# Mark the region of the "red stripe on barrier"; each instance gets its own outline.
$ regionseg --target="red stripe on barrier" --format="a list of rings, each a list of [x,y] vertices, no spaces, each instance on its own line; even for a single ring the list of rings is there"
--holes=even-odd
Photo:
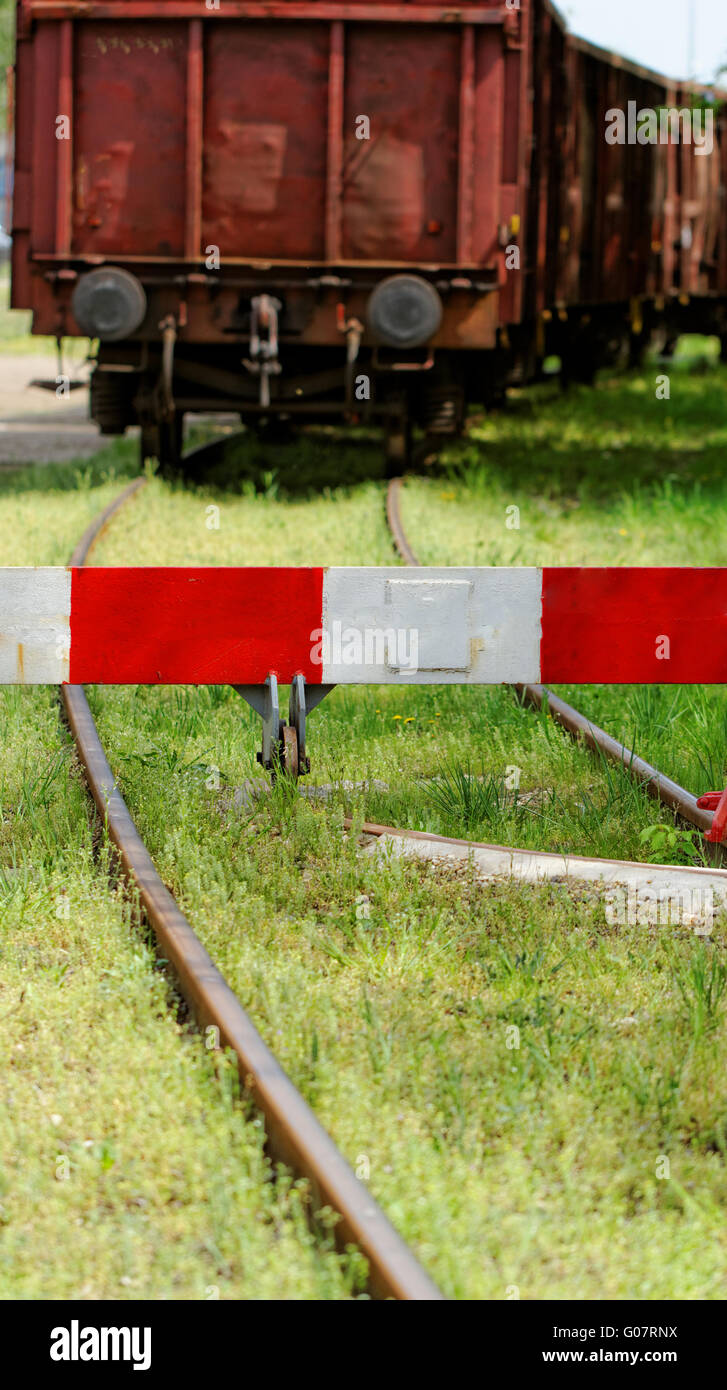
[[[727,683],[727,570],[716,568],[567,568],[544,568],[541,655],[541,680],[545,683]]]
[[[320,683],[322,667],[311,663],[312,633],[322,625],[322,568],[143,568],[88,567],[72,569],[70,683],[147,684],[231,684],[262,683],[271,670],[283,684],[300,671],[310,683]]]

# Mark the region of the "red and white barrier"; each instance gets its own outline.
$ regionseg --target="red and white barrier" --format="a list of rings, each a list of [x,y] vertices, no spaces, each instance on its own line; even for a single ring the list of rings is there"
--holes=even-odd
[[[0,684],[86,683],[123,684],[257,684],[272,671],[283,684],[300,672],[309,684],[370,683],[727,683],[727,570],[714,568],[467,568],[405,570],[390,568],[92,568],[0,569]]]

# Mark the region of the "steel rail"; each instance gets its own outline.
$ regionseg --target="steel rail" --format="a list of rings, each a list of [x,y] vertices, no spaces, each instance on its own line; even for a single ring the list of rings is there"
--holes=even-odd
[[[712,870],[702,866],[684,865],[656,865],[634,861],[589,856],[557,851],[523,850],[486,841],[478,841],[373,822],[358,822],[353,816],[345,816],[342,823],[346,830],[355,829],[357,833],[379,838],[387,836],[402,840],[406,839],[428,844],[439,844],[465,848],[469,851],[481,849],[493,851],[505,855],[529,856],[535,860],[563,860],[570,864],[588,863],[609,866],[642,869],[646,879],[658,870],[673,870],[675,874],[697,875],[714,874],[719,878],[727,877],[727,871],[720,869]]]
[[[583,740],[592,750],[602,754],[611,761],[621,763],[633,778],[643,784],[644,791],[659,800],[702,831],[710,830],[715,814],[698,806],[696,797],[650,764],[542,685],[517,685],[513,688],[534,708],[539,709],[545,702],[555,722],[569,733],[575,741]]]
[[[386,510],[387,520],[394,542],[396,550],[409,567],[421,567],[421,563],[410,545],[403,526],[400,509],[400,495],[404,480],[400,477],[390,479],[387,489],[386,500]]]
[[[643,784],[645,790],[702,831],[710,830],[715,813],[698,807],[696,797],[650,764],[542,685],[519,684],[512,687],[519,697],[538,710],[545,703],[555,722],[576,741],[582,740],[594,751],[623,766],[631,777]],[[394,478],[388,484],[386,500],[386,515],[396,549],[407,565],[420,567],[421,563],[410,545],[401,517],[400,502],[403,478]]]
[[[67,684],[61,687],[66,713],[96,808],[119,855],[125,877],[138,894],[160,950],[172,968],[180,988],[200,1027],[215,1026],[222,1047],[231,1048],[236,1054],[241,1081],[264,1116],[268,1149],[272,1157],[308,1180],[316,1203],[329,1206],[340,1215],[333,1234],[340,1249],[352,1243],[363,1251],[369,1266],[368,1286],[373,1297],[432,1301],[444,1298],[376,1202],[358,1178],[274,1056],[161,879],[118,788],[100,740],[83,688]],[[83,565],[104,527],[146,480],[139,478],[127,488],[91,523],[72,554],[71,565]]]

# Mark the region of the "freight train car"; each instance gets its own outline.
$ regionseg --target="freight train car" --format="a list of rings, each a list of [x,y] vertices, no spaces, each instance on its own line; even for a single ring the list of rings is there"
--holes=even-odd
[[[628,340],[632,358],[637,358],[654,329],[659,328],[663,342],[673,342],[680,332],[716,333],[724,343],[727,330],[727,288],[725,176],[726,144],[721,95],[678,84],[581,39],[569,36],[566,71],[567,132],[563,162],[560,260],[553,246],[553,274],[549,289],[557,311],[549,337],[551,350],[562,353],[567,374],[589,380],[597,366]],[[624,143],[612,143],[614,120],[623,113]],[[559,333],[557,321],[571,305],[576,310]]]
[[[18,0],[13,306],[32,309],[35,333],[88,336],[96,344],[90,408],[104,434],[140,423],[142,455],[176,463],[185,412],[233,410],[248,424],[275,418],[371,420],[383,425],[392,467],[406,460],[413,422],[435,437],[460,429],[468,401],[488,402],[511,381],[532,379],[547,352],[560,352],[567,375],[589,375],[624,339],[637,348],[660,315],[698,290],[720,329],[727,269],[720,155],[698,160],[694,150],[606,144],[604,122],[609,107],[630,102],[661,108],[676,95],[665,80],[570,38],[549,0],[459,0],[456,9],[419,0],[102,0]],[[685,219],[691,207],[702,230],[686,245]]]

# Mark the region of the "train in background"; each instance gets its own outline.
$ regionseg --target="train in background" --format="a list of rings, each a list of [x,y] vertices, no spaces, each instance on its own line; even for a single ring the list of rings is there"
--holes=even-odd
[[[383,427],[391,470],[406,464],[414,425],[435,439],[461,430],[468,404],[495,401],[511,383],[536,379],[547,355],[559,355],[565,377],[585,380],[624,348],[635,358],[655,331],[671,342],[682,330],[715,333],[727,345],[727,133],[718,102],[571,36],[549,0],[459,0],[455,8],[425,0],[207,0],[18,0],[16,46],[12,306],[32,310],[34,333],[94,339],[91,413],[105,435],[141,425],[141,454],[173,467],[179,462],[185,413],[233,411],[248,425],[270,420],[371,421]],[[715,128],[712,151],[674,139],[654,144],[606,139],[609,113],[634,111],[701,113]]]

